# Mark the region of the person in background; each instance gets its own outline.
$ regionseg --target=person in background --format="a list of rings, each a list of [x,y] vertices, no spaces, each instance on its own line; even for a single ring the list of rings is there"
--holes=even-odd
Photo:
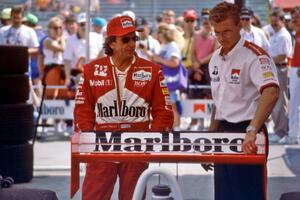
[[[64,36],[66,39],[71,36],[72,36],[77,33],[78,29],[78,25],[76,19],[76,18],[73,14],[69,14],[71,15],[66,16],[64,22],[65,25]]]
[[[193,65],[192,63],[193,70],[190,76],[191,84],[196,85],[210,85],[210,79],[208,67],[208,64],[214,51],[218,48],[219,44],[216,38],[213,34],[213,28],[210,23],[209,18],[210,10],[207,8],[203,8],[201,12],[200,20],[201,24],[200,30],[195,33],[194,40],[191,47]],[[211,99],[211,93],[210,89],[195,89],[190,91],[190,96],[193,98],[198,98]]]
[[[123,11],[121,15],[125,16],[129,16],[130,17],[135,21],[136,20],[136,16],[134,12],[130,10],[126,10],[124,11]]]
[[[257,45],[264,49],[266,51],[268,51],[270,45],[268,40],[263,30],[259,28],[254,26],[251,24],[251,20],[254,14],[253,15],[253,11],[247,8],[243,8],[241,11],[241,15],[240,18],[242,27],[241,31],[241,35],[244,39]]]
[[[66,39],[66,47],[64,53],[64,60],[66,79],[66,86],[73,87],[80,76],[82,72],[82,67],[88,60],[92,60],[100,56],[103,45],[103,37],[95,32],[90,32],[89,38],[90,50],[90,57],[86,59],[86,41],[85,36],[86,32],[85,27],[86,29],[86,13],[80,13],[77,17],[77,22],[79,26],[77,34],[74,34]]]
[[[104,44],[106,56],[95,60],[85,65],[82,79],[79,84],[75,103],[74,116],[75,132],[94,131],[114,131],[118,132],[131,131],[147,132],[148,131],[170,131],[172,127],[173,117],[167,87],[163,84],[164,78],[160,66],[141,58],[135,53],[136,43],[138,39],[133,19],[128,16],[120,16],[111,19],[107,26],[107,37]],[[137,160],[136,162],[104,162],[100,161],[87,164],[86,173],[83,184],[82,191],[82,199],[87,200],[110,200],[112,195],[117,178],[119,177],[119,192],[118,199],[123,200],[131,200],[133,195],[136,184],[141,174],[148,166],[148,164]],[[103,81],[104,85],[99,85],[94,83]],[[130,112],[123,111],[130,108]],[[110,110],[108,114],[103,110]]]
[[[4,8],[1,12],[1,22],[2,26],[6,26],[10,24],[11,24],[11,8]]]
[[[102,36],[102,41],[104,41],[106,36],[106,30],[107,22],[104,18],[98,17],[96,17],[92,19],[92,22],[93,32],[97,33],[101,38]],[[103,57],[105,53],[105,49],[104,51],[103,47],[98,56],[101,57]]]
[[[277,142],[281,144],[287,144],[291,141],[288,141],[288,125],[289,121],[288,116],[288,59],[292,57],[292,53],[293,49],[292,44],[292,39],[290,34],[285,27],[284,22],[284,13],[281,9],[277,8],[272,10],[270,16],[271,26],[274,32],[270,37],[270,47],[268,51],[274,62],[277,68],[279,84],[280,88],[280,94],[277,103],[272,112],[272,119],[274,123],[274,133],[270,137],[270,142]]]
[[[178,67],[181,61],[181,53],[175,41],[174,31],[176,30],[169,24],[163,23],[162,23],[158,26],[158,30],[157,32],[158,36],[158,40],[161,44],[160,52],[159,55],[152,55],[151,57],[152,61],[165,66],[162,67],[176,68]],[[172,108],[174,117],[173,130],[176,131],[180,131],[180,115],[181,103],[181,99],[179,91],[173,90],[175,91],[170,91],[170,95],[172,104]]]
[[[300,6],[296,6],[291,11],[293,27],[296,32],[295,37],[295,42],[294,53],[292,59],[290,71],[290,75],[289,90],[290,94],[289,111],[289,129],[287,141],[291,144],[293,144],[297,143],[297,136],[300,140],[300,117],[299,113],[300,103]]]
[[[162,14],[162,22],[168,24],[175,24],[176,19],[176,15],[174,11],[172,10],[164,10]]]
[[[24,10],[22,6],[14,6],[11,11],[11,15],[12,23],[9,25],[5,26],[0,29],[0,44],[6,45],[27,46],[28,48],[28,52],[30,57],[37,54],[39,44],[37,36],[35,31],[31,28],[22,24],[23,14],[24,14]],[[30,77],[31,73],[30,63],[29,61],[28,72],[28,73]]]
[[[37,54],[38,50],[39,43],[38,40],[36,33],[33,29],[27,26],[22,24],[23,14],[24,14],[24,10],[23,6],[14,6],[11,10],[11,24],[5,26],[0,29],[0,45],[7,45],[24,46],[28,47],[29,60],[28,73],[29,77],[30,95],[30,99],[37,107],[38,101],[36,101],[37,97],[37,96],[35,92],[32,87],[31,73],[30,60],[31,57]],[[15,56],[13,55],[8,55],[11,56]]]
[[[58,86],[59,85],[64,85],[65,83],[64,65],[63,58],[63,53],[65,49],[66,44],[65,39],[63,35],[63,22],[59,17],[54,17],[49,20],[48,25],[48,34],[47,38],[43,42],[43,47],[44,63],[45,67],[42,72],[43,74],[43,81],[47,86],[52,85]],[[66,90],[58,89],[47,89],[45,96],[48,99],[64,99],[66,96]]]
[[[211,78],[211,84],[214,107],[212,113],[209,130],[214,132],[245,133],[245,137],[242,146],[243,154],[257,154],[256,137],[256,133],[263,133],[267,139],[268,136],[265,124],[275,105],[279,95],[279,85],[275,66],[270,57],[264,50],[256,45],[241,38],[240,31],[241,28],[239,8],[234,4],[223,2],[218,4],[211,10],[210,17],[211,24],[214,28],[215,34],[221,46],[222,47],[214,52],[209,63],[209,71]],[[261,165],[241,165],[215,164],[214,170],[215,200],[262,200],[266,198],[266,184],[264,181],[265,168]],[[268,141],[266,138],[266,152],[268,152]]]
[[[192,9],[188,9],[183,12],[183,27],[184,35],[183,33],[184,41],[184,45],[183,49],[181,53],[182,57],[182,61],[184,65],[188,70],[189,78],[189,85],[192,85],[192,82],[190,78],[192,73],[193,73],[192,60],[192,54],[193,54],[192,50],[192,46],[194,42],[195,29],[198,17],[196,11]],[[197,119],[192,119],[191,124],[189,128],[191,130],[195,130],[196,128],[197,130],[196,125],[198,121]],[[188,98],[192,98],[191,93],[190,91],[195,89],[189,88],[188,94]]]
[[[137,49],[136,51],[138,55],[142,58],[147,59],[151,58],[154,54],[158,55],[160,51],[160,43],[156,39],[151,36],[151,27],[146,18],[142,17],[138,17],[136,20],[136,25],[138,30],[139,30],[138,34],[141,40],[137,41]]]
[[[107,22],[104,18],[98,17],[96,17],[92,19],[93,31],[101,35],[103,35],[103,31],[102,29],[106,26]]]
[[[255,13],[253,13],[253,16],[251,18],[251,24],[256,27],[261,28],[262,28],[261,19],[259,15]]]
[[[42,27],[38,25],[39,20],[38,19],[35,15],[31,13],[27,13],[24,17],[22,21],[23,21],[23,24],[34,29],[38,38],[38,41],[41,41],[46,35]],[[41,85],[40,72],[38,61],[38,53],[39,55],[38,51],[37,53],[32,55],[30,59],[31,75],[33,85]],[[40,89],[36,89],[37,96],[40,97],[41,95],[41,91]]]
[[[198,16],[195,10],[191,9],[192,10],[185,10],[183,14],[183,18],[184,18],[183,22],[183,26],[184,36],[183,34],[184,40],[184,46],[182,52],[182,60],[185,67],[191,71],[190,69],[192,68],[192,54],[191,47],[194,41],[194,37],[196,24]]]
[[[284,20],[285,18],[284,24],[285,22],[285,26],[288,31],[291,35],[292,39],[294,39],[295,35],[294,24],[292,23],[291,14],[289,13],[285,13]]]

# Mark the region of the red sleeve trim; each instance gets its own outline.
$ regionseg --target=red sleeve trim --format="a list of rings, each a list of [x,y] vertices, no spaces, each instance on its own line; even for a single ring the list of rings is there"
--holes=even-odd
[[[260,92],[262,95],[263,90],[269,87],[275,87],[279,88],[279,85],[275,83],[269,83],[265,85],[264,85],[260,88]]]
[[[270,57],[268,54],[265,50],[258,46],[253,43],[249,42],[250,41],[245,40],[245,42],[243,46],[249,49],[258,56],[265,55],[269,57]]]

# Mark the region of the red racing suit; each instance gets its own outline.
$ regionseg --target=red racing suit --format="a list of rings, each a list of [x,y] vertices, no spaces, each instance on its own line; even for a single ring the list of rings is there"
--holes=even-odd
[[[116,68],[112,63],[110,57],[106,57],[95,60],[84,66],[84,73],[79,83],[75,101],[74,119],[75,127],[75,131],[166,131],[171,130],[173,122],[173,115],[171,103],[168,90],[166,86],[162,72],[159,66],[144,59],[135,56],[133,63],[128,70],[124,87],[120,89],[118,77],[116,74]],[[84,200],[94,199],[109,200],[112,194],[117,175],[119,175],[120,183],[119,200],[126,200],[132,199],[133,194],[136,183],[140,175],[148,166],[146,163],[124,163],[102,162],[100,163],[88,164],[85,179],[83,185],[82,194]]]

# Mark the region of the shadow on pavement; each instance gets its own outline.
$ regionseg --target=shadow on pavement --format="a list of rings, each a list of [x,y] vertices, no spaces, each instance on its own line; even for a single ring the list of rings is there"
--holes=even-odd
[[[213,175],[184,175],[178,177],[178,181],[183,195],[185,200],[213,200]],[[65,175],[61,176],[54,176],[35,176],[33,180],[29,183],[21,184],[16,184],[12,187],[17,188],[31,188],[46,189],[54,191],[60,200],[66,200],[70,199],[69,195],[70,177]],[[272,177],[268,179],[268,200],[279,200],[282,193],[297,191],[300,187],[300,180],[299,176],[297,177]],[[151,200],[151,190],[152,186],[158,184],[158,176],[154,176],[148,181],[147,192],[147,200]],[[116,184],[112,200],[117,200],[118,183]],[[76,194],[73,200],[81,200],[81,189]],[[161,183],[166,183],[162,177],[161,179]],[[83,177],[81,175],[81,185],[83,181]]]
[[[296,148],[288,147],[285,149],[286,153],[283,157],[287,167],[297,176],[300,176],[300,148]],[[300,187],[299,190],[300,192]]]

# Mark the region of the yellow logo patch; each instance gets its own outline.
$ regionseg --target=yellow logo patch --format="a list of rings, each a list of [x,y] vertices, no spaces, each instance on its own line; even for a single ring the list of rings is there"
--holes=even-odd
[[[274,76],[273,73],[274,72],[272,72],[268,71],[270,72],[265,72],[264,71],[263,76],[265,79],[270,78]]]
[[[168,88],[162,88],[162,92],[164,95],[168,95],[169,93],[169,92]]]

